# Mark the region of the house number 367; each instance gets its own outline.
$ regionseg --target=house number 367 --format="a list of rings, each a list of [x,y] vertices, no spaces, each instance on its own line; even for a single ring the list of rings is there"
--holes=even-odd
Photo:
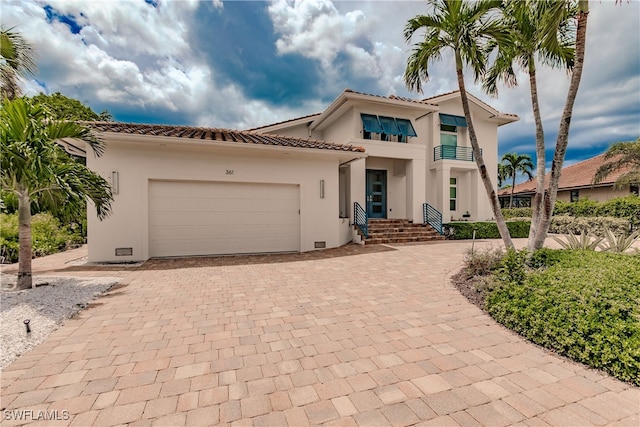
[[[232,175],[234,174],[234,170],[227,170],[229,169],[225,170],[225,174],[228,175]]]

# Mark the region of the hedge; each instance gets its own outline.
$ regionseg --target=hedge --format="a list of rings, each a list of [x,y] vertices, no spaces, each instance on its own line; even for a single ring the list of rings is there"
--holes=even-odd
[[[488,296],[486,302],[489,313],[499,322],[538,344],[595,368],[601,369],[620,379],[640,386],[640,269],[640,257],[627,255],[591,251],[547,250],[538,261],[547,268],[527,270],[523,267],[521,254],[513,252],[505,257],[498,278],[500,284]]]
[[[604,202],[599,202],[586,198],[581,199],[575,202],[556,201],[554,211],[554,216],[591,217],[611,217],[625,219],[630,222],[635,226],[640,226],[640,197],[633,195],[615,198]],[[509,209],[501,209],[505,218],[509,218],[526,217],[531,218],[532,214],[532,208],[513,208]]]
[[[453,228],[453,239],[458,240],[470,239],[473,238],[473,231],[476,230],[476,238],[481,239],[496,239],[501,237],[495,222],[453,222],[444,224],[444,228]],[[508,221],[507,226],[512,238],[524,238],[528,237],[530,226],[530,221]]]
[[[560,234],[570,234],[578,235],[584,233],[588,233],[597,236],[605,237],[605,229],[611,230],[616,236],[621,235],[628,235],[630,231],[629,221],[625,219],[609,217],[574,217],[566,215],[553,216],[549,229],[549,233]]]

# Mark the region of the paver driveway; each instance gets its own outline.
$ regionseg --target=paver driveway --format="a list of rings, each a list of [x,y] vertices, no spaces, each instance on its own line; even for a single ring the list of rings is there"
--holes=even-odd
[[[57,423],[76,425],[207,425],[222,424],[266,426],[341,425],[568,425],[640,425],[640,390],[555,356],[522,340],[473,306],[448,283],[448,274],[459,267],[468,243],[443,243],[395,247],[353,247],[319,254],[151,261],[131,272],[122,272],[126,286],[114,291],[59,329],[44,343],[17,360],[2,373],[2,408],[69,411],[70,417]]]

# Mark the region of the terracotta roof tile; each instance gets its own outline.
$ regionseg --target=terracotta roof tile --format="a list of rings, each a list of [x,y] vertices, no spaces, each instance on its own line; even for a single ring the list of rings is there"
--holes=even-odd
[[[437,104],[433,104],[429,103],[424,100],[418,100],[404,97],[400,97],[395,95],[385,96],[372,94],[361,92],[355,91],[351,89],[345,89],[344,92],[352,93],[360,95],[368,96],[372,97],[385,99],[396,100],[413,103],[426,105],[437,106]]]
[[[583,187],[590,187],[597,170],[605,161],[604,154],[600,155],[563,168],[559,183],[559,190],[564,190]],[[536,180],[534,179],[516,185],[514,189],[514,194],[529,193],[535,192],[536,184]],[[597,185],[602,186],[611,185],[619,176],[628,171],[628,168],[624,168],[614,172]],[[510,188],[506,188],[499,191],[499,195],[508,195],[512,192]],[[545,174],[545,188],[548,184],[549,178],[549,174]]]
[[[262,145],[280,146],[284,147],[356,152],[365,152],[364,148],[345,144],[337,144],[316,140],[295,138],[269,134],[263,134],[215,128],[208,128],[181,126],[123,123],[113,122],[86,122],[94,131],[138,135],[146,135],[216,141],[223,141]]]

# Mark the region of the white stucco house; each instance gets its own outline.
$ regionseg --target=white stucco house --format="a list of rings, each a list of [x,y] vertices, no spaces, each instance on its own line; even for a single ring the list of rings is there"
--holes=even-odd
[[[493,216],[473,158],[458,91],[422,100],[377,96],[345,90],[323,112],[245,131],[237,131],[177,126],[101,123],[90,125],[106,143],[106,153],[98,158],[87,155],[87,165],[111,182],[114,192],[113,215],[99,222],[93,212],[88,215],[89,262],[136,261],[153,257],[275,252],[301,252],[340,246],[358,238],[354,230],[354,209],[364,211],[369,219],[404,219],[422,224],[426,206],[441,213],[444,222],[467,215],[471,219],[487,219]],[[470,95],[472,115],[485,161],[495,182],[497,177],[498,150],[497,127],[519,120],[517,116],[500,112]]]

